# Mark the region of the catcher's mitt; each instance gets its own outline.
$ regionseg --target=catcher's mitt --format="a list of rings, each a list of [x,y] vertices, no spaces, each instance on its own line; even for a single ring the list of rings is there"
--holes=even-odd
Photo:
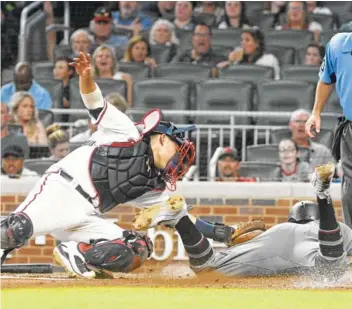
[[[227,244],[228,246],[232,246],[240,244],[248,241],[258,236],[263,233],[266,229],[263,220],[254,220],[249,222],[243,223],[239,223],[235,228],[235,230],[230,240]]]

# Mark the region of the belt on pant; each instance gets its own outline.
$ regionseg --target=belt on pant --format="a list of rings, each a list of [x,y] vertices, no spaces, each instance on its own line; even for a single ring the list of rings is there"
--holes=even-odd
[[[93,201],[91,197],[84,191],[82,187],[78,184],[74,189],[80,193],[89,203],[93,204]],[[69,182],[71,182],[75,179],[74,178],[61,169],[59,172],[59,175]]]

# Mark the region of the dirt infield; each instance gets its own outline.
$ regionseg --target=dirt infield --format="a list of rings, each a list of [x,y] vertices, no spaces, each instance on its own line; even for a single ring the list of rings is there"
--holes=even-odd
[[[13,288],[58,287],[95,286],[99,287],[106,286],[131,286],[156,287],[191,287],[195,288],[199,287],[206,288],[243,288],[272,289],[317,289],[352,290],[352,271],[346,274],[338,283],[332,284],[325,284],[314,282],[310,278],[293,276],[287,277],[282,276],[278,277],[252,277],[248,278],[236,277],[226,277],[213,272],[202,274],[195,276],[186,266],[172,265],[168,265],[158,273],[154,273],[147,270],[143,272],[130,274],[115,274],[115,279],[107,279],[103,280],[99,279],[89,280],[68,278],[65,273],[43,274],[1,274],[1,288]]]

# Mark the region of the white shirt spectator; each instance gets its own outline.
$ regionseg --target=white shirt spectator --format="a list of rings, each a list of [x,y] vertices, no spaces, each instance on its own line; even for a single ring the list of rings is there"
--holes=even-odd
[[[278,59],[272,54],[264,54],[254,63],[257,65],[272,67],[274,70],[274,74],[275,80],[279,80],[280,78],[280,67]]]

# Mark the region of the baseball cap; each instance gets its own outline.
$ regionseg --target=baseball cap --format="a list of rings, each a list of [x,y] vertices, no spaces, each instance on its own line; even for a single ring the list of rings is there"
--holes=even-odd
[[[23,148],[18,145],[11,145],[6,148],[2,150],[2,158],[4,158],[11,155],[16,157],[19,158],[24,158],[25,156],[25,152]]]
[[[111,11],[108,9],[104,7],[100,7],[95,11],[93,20],[96,22],[103,21],[110,22],[112,18]]]
[[[239,161],[239,158],[238,153],[236,149],[231,147],[225,147],[221,153],[218,159],[219,160],[221,160],[225,158],[226,157],[231,157],[233,160],[238,161]]]

